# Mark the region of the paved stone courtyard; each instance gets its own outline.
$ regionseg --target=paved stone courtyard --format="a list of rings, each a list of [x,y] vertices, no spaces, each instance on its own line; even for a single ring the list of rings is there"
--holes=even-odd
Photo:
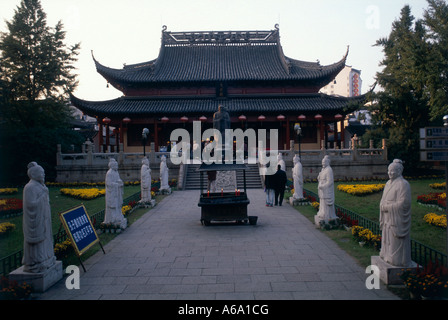
[[[203,227],[200,222],[199,191],[175,191],[104,247],[106,255],[101,250],[84,262],[87,272],[81,270],[80,289],[67,290],[64,279],[36,298],[44,300],[65,300],[72,299],[95,300],[145,300],[149,299],[170,300],[266,300],[321,299],[330,300],[339,299],[358,300],[399,299],[387,290],[383,284],[379,290],[368,290],[365,285],[367,275],[362,267],[308,220],[288,204],[274,208],[265,207],[265,193],[260,189],[247,190],[251,202],[248,208],[249,214],[259,216],[257,225],[235,225],[225,224]]]

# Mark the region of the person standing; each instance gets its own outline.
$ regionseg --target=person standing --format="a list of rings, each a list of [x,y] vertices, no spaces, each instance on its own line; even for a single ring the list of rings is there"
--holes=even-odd
[[[274,193],[275,195],[274,186],[274,182],[273,175],[265,175],[265,182],[266,202],[266,206],[269,207],[273,207],[274,199]]]
[[[282,171],[282,167],[279,163],[277,167],[277,171],[273,176],[274,181],[275,199],[275,203],[276,207],[277,205],[282,206],[282,204],[284,196],[285,188],[287,180],[286,172],[283,169]]]

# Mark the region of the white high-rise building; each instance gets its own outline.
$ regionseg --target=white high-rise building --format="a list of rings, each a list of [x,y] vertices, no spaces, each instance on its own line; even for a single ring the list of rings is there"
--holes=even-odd
[[[330,95],[343,96],[348,97],[352,97],[361,95],[361,91],[362,81],[360,75],[362,71],[355,69],[350,66],[345,66],[345,68],[337,75],[335,79],[321,89],[320,92]]]

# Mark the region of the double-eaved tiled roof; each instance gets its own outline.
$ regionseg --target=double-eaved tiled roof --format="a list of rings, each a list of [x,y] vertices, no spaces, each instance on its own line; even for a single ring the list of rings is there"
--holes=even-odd
[[[242,114],[264,114],[266,115],[273,114],[277,115],[281,113],[285,115],[292,114],[325,112],[336,113],[344,113],[351,112],[350,107],[352,102],[362,101],[365,97],[361,96],[356,98],[336,97],[318,93],[319,94],[305,94],[277,97],[264,96],[252,97],[236,97],[224,99],[212,98],[208,97],[204,98],[195,97],[191,98],[180,97],[176,98],[144,97],[121,97],[116,99],[105,101],[87,101],[72,96],[71,101],[78,108],[87,114],[91,115],[102,116],[107,115],[121,117],[138,115],[142,116],[197,115],[211,115],[217,111],[219,105],[225,106],[230,114],[236,116]]]
[[[162,45],[159,55],[156,59],[142,63],[125,66],[121,69],[117,69],[106,67],[94,59],[98,72],[114,85],[126,86],[152,84],[189,82],[240,81],[306,81],[324,85],[333,80],[340,71],[344,68],[347,54],[339,61],[331,65],[323,66],[316,62],[307,62],[289,58],[284,55],[281,47],[278,27],[270,31],[256,31],[200,32],[170,32],[164,29],[162,33]]]

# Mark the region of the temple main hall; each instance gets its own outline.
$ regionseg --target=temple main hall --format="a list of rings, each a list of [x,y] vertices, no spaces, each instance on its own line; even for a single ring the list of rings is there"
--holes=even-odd
[[[88,101],[72,95],[71,102],[86,115],[97,118],[100,133],[104,128],[116,128],[111,135],[98,135],[95,148],[100,151],[112,150],[133,153],[142,151],[142,129],[149,128],[149,141],[154,143],[156,151],[169,150],[170,134],[175,128],[184,128],[192,133],[193,121],[202,121],[202,130],[213,128],[213,115],[221,104],[230,113],[232,129],[278,129],[278,149],[290,149],[290,141],[299,142],[294,126],[299,122],[301,129],[300,142],[302,149],[320,149],[331,140],[335,147],[341,147],[344,140],[344,119],[364,102],[364,97],[344,97],[327,95],[319,92],[322,87],[332,82],[345,66],[348,52],[344,52],[341,59],[330,65],[322,65],[318,62],[308,62],[287,57],[283,52],[278,25],[272,31],[224,31],[172,32],[163,27],[159,54],[155,59],[117,69],[103,65],[93,56],[97,72],[103,76],[108,83],[122,92],[123,96],[109,101]]]

